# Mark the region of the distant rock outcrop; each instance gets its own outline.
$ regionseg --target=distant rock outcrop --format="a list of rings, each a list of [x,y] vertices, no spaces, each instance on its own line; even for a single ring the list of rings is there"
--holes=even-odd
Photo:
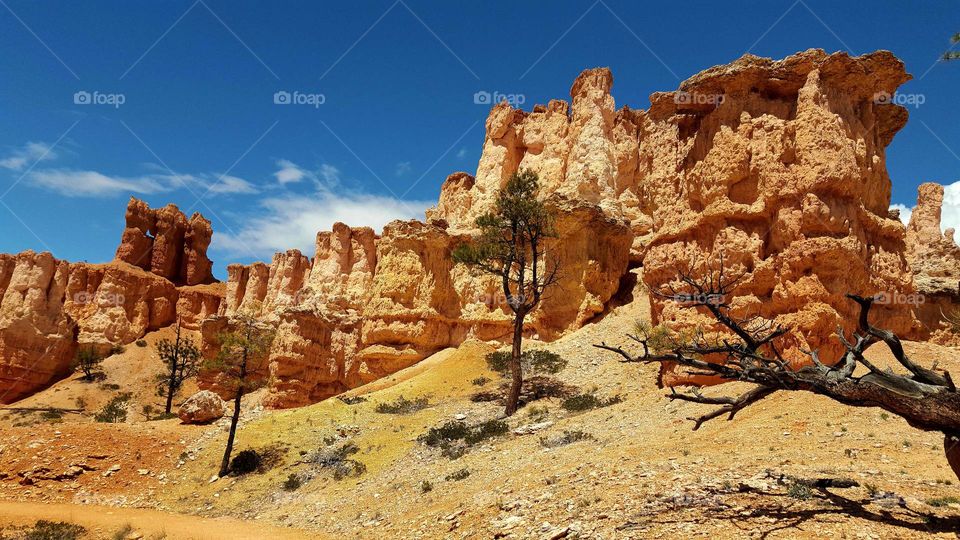
[[[162,208],[152,209],[143,201],[131,197],[126,214],[126,225],[121,238],[121,243],[116,252],[115,260],[132,264],[178,284],[191,285],[213,283],[212,264],[206,254],[212,235],[211,223],[197,212],[189,219],[174,205],[170,204]]]
[[[935,183],[925,183],[919,186],[917,205],[912,212],[906,233],[906,256],[914,275],[914,279],[918,294],[918,316],[935,341],[950,345],[960,345],[960,310],[957,305],[960,301],[960,248],[954,239],[954,229],[948,229],[941,233],[941,215],[944,196],[944,187]]]

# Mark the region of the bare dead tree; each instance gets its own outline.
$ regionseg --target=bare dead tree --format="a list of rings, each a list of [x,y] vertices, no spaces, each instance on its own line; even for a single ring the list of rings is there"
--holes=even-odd
[[[707,421],[723,416],[730,420],[741,410],[779,391],[807,391],[856,407],[877,407],[903,418],[915,429],[941,432],[944,436],[944,452],[955,474],[960,478],[960,395],[948,371],[921,366],[908,357],[899,338],[893,332],[871,325],[869,314],[875,298],[848,294],[848,298],[860,306],[856,331],[848,338],[841,327],[836,332],[846,351],[834,365],[823,364],[817,351],[804,351],[811,359],[811,364],[794,369],[782,355],[778,342],[790,330],[758,316],[739,318],[732,316],[728,300],[743,276],[725,277],[721,259],[720,269],[709,271],[699,280],[686,271],[679,276],[679,285],[668,285],[652,292],[658,296],[707,313],[720,324],[721,330],[716,336],[697,329],[691,336],[676,338],[665,329],[638,326],[638,332],[628,336],[641,350],[634,355],[623,348],[602,343],[594,346],[620,355],[624,362],[670,363],[690,369],[693,374],[718,376],[726,380],[750,383],[755,387],[738,396],[708,397],[695,390],[682,393],[671,387],[670,399],[718,406],[714,410],[693,419],[695,431]],[[865,358],[864,352],[879,341],[884,344],[907,373],[902,375],[890,369],[882,370]],[[866,373],[855,375],[857,365],[866,367]]]

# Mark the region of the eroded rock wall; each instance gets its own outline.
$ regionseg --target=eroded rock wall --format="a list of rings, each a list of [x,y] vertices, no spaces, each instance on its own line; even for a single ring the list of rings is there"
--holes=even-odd
[[[901,62],[885,50],[858,57],[811,50],[777,61],[747,55],[730,64],[707,70],[683,82],[678,91],[653,93],[649,110],[617,109],[610,94],[612,79],[609,69],[587,69],[573,82],[570,104],[556,100],[526,113],[503,102],[493,107],[487,121],[487,134],[476,178],[454,175],[443,186],[439,204],[428,212],[430,219],[449,223],[451,230],[470,232],[476,217],[492,207],[494,194],[514,172],[527,167],[538,173],[546,195],[556,194],[595,203],[609,215],[626,218],[634,234],[631,258],[643,267],[643,281],[653,290],[675,281],[683,270],[701,277],[722,253],[728,275],[746,273],[731,302],[739,315],[759,314],[795,328],[786,355],[799,364],[808,360],[800,349],[818,348],[823,358],[835,361],[842,349],[834,334],[838,325],[849,331],[854,327],[855,306],[843,295],[885,293],[900,299],[913,293],[913,280],[904,253],[904,227],[888,215],[891,185],[885,164],[885,148],[907,120],[906,109],[876,97],[891,94],[910,78]],[[892,302],[876,309],[877,322],[905,336],[917,335],[920,328],[910,305]],[[653,298],[653,320],[679,327],[710,323],[708,319],[673,302]]]

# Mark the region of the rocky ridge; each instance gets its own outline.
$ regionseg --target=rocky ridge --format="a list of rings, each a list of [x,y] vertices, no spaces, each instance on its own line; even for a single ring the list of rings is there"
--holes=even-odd
[[[142,201],[131,199],[127,214],[127,226],[115,261],[103,264],[73,263],[56,259],[49,253],[26,251],[16,255],[0,254],[0,404],[13,402],[69,374],[78,347],[92,347],[105,354],[115,346],[131,343],[150,331],[168,326],[180,319],[184,327],[197,329],[201,319],[217,313],[223,294],[223,285],[212,283],[206,251],[210,236],[210,223],[198,213],[189,221],[172,205],[153,211]],[[145,236],[143,242],[133,240],[132,230],[157,233],[157,241]],[[150,265],[133,255],[151,253]],[[186,276],[182,281],[174,282],[169,277]],[[184,238],[180,243],[170,241],[171,237],[180,238]],[[177,286],[195,281],[199,284]],[[139,248],[152,246],[147,252]]]

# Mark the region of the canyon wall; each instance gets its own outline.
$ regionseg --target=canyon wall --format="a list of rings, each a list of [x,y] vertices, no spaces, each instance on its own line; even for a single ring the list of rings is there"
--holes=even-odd
[[[179,317],[185,327],[199,330],[201,320],[219,311],[224,285],[211,283],[210,262],[206,255],[211,233],[209,222],[197,213],[189,221],[172,205],[153,211],[142,202],[132,198],[127,211],[127,226],[115,261],[103,264],[73,263],[56,259],[49,253],[24,252],[16,255],[0,254],[0,403],[11,403],[69,374],[78,348],[90,347],[105,355],[113,346],[131,343],[150,331],[172,325]],[[145,234],[156,233],[156,241]],[[207,283],[178,286],[188,282]]]
[[[393,221],[378,236],[369,228],[352,228],[338,222],[330,232],[319,232],[312,261],[295,250],[276,254],[271,264],[231,265],[221,316],[203,321],[205,356],[216,354],[216,335],[230,327],[230,317],[239,313],[252,314],[275,325],[277,333],[270,355],[270,392],[267,403],[278,408],[308,404],[401,370],[444,348],[460,344],[469,337],[485,340],[506,340],[510,337],[512,316],[498,284],[492,277],[473,274],[465,266],[452,264],[451,251],[469,236],[448,233],[445,222]],[[551,340],[601,314],[627,270],[632,234],[624,221],[609,217],[594,205],[553,196],[546,202],[557,210],[559,240],[551,247],[562,268],[562,277],[542,304],[528,319],[527,335]],[[206,387],[221,391],[215,372],[205,377]]]
[[[509,339],[511,314],[497,282],[453,263],[450,251],[476,234],[475,219],[492,208],[495,194],[515,171],[531,169],[541,177],[541,197],[556,211],[559,236],[550,247],[561,263],[561,279],[527,321],[525,335],[551,341],[603,314],[628,282],[630,267],[642,267],[642,279],[650,291],[677,284],[681,273],[703,278],[722,258],[727,275],[744,276],[726,300],[737,317],[762,316],[792,328],[783,355],[797,366],[809,360],[801,351],[816,348],[825,362],[837,359],[842,349],[834,331],[853,331],[856,309],[845,293],[882,294],[887,298],[874,312],[875,322],[911,339],[946,332],[940,311],[955,308],[960,254],[950,235],[938,232],[942,189],[924,185],[909,229],[888,212],[891,186],[885,163],[885,149],[907,120],[907,111],[886,98],[910,78],[901,62],[885,50],[856,57],[810,50],[776,61],[749,55],[690,77],[677,91],[653,93],[647,111],[615,106],[609,69],[587,69],[573,82],[570,101],[554,100],[524,112],[501,102],[491,108],[477,174],[453,173],[442,185],[437,205],[426,211],[426,221],[393,221],[378,235],[371,229],[338,223],[317,235],[313,258],[294,250],[276,254],[270,263],[228,266],[228,283],[214,284],[206,251],[211,239],[210,223],[197,213],[188,219],[172,204],[157,210],[131,198],[116,260],[106,265],[70,264],[33,252],[0,257],[0,391],[21,396],[64,374],[78,345],[126,343],[179,317],[188,328],[200,329],[205,356],[216,355],[218,333],[231,329],[238,314],[254,315],[277,329],[267,370],[259,374],[271,383],[267,403],[278,408],[309,404],[394,372],[470,337],[500,342]],[[652,299],[653,322],[677,328],[716,328],[708,316],[656,295]],[[663,385],[708,382],[664,367]],[[216,373],[204,373],[201,385],[223,392]],[[925,294],[936,300],[924,307],[911,300]]]
[[[897,58],[885,50],[857,57],[811,50],[777,61],[747,55],[730,64],[711,68],[683,82],[678,91],[653,93],[649,110],[616,109],[610,93],[613,82],[609,69],[585,70],[571,87],[571,103],[556,100],[525,113],[503,102],[494,106],[486,122],[487,131],[476,179],[456,174],[444,184],[438,205],[427,216],[447,221],[453,230],[470,231],[474,219],[492,206],[494,194],[514,172],[527,167],[539,173],[546,192],[590,202],[629,222],[634,236],[630,258],[643,268],[643,281],[652,291],[674,283],[682,272],[701,278],[723,257],[727,275],[745,275],[729,301],[736,316],[761,315],[793,328],[785,355],[797,364],[809,361],[801,349],[819,348],[822,358],[835,361],[843,350],[834,329],[853,330],[856,308],[844,295],[886,293],[892,298],[908,298],[913,292],[912,277],[906,260],[904,225],[888,216],[891,186],[885,163],[885,148],[907,120],[907,110],[884,99],[910,78]],[[673,301],[653,297],[653,321],[677,327],[710,326],[710,319]],[[893,302],[876,307],[876,322],[905,336],[917,336],[922,330],[909,304]],[[667,370],[665,384],[688,380]]]

